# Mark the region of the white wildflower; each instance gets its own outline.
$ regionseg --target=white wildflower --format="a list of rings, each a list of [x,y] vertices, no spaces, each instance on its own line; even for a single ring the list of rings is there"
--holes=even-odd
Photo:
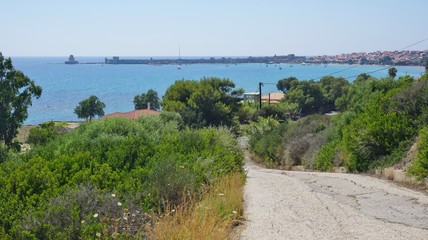
[[[98,216],[98,213],[96,213],[92,216],[95,218],[99,217]]]
[[[84,224],[85,222],[85,220],[81,220],[81,224]]]
[[[122,206],[122,203],[120,202],[117,203],[118,206]]]
[[[217,195],[221,196],[224,196],[224,193],[220,193]]]
[[[97,237],[101,237],[101,233],[97,232],[96,235]]]
[[[237,211],[233,210],[235,211],[232,211],[233,214],[237,214]]]
[[[110,195],[113,197],[117,197],[116,196],[114,193]]]

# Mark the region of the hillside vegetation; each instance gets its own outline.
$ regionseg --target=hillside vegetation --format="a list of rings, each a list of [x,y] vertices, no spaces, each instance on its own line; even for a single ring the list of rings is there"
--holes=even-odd
[[[419,144],[416,157],[407,173],[421,180],[428,176],[427,151],[428,97],[428,75],[426,74],[419,79],[415,79],[409,76],[404,76],[395,80],[392,76],[380,79],[374,78],[366,74],[362,74],[351,83],[344,83],[341,78],[325,77],[318,82],[310,81],[297,81],[294,77],[278,81],[278,88],[284,91],[286,96],[282,104],[294,104],[299,107],[294,112],[296,121],[288,120],[281,123],[271,118],[260,118],[242,129],[250,136],[250,148],[265,164],[273,167],[290,168],[295,165],[304,165],[308,168],[325,171],[330,171],[335,167],[343,167],[352,172],[363,172],[392,165],[400,161],[403,156],[416,140]],[[336,110],[341,112],[333,116],[321,115],[329,110]],[[293,117],[293,112],[289,114]]]
[[[195,205],[200,200],[209,199],[208,194],[226,194],[227,189],[221,187],[227,177],[236,174],[240,176],[243,163],[243,155],[232,133],[223,128],[190,129],[182,126],[179,114],[165,112],[159,116],[142,118],[135,121],[120,119],[110,119],[84,124],[70,134],[54,135],[44,140],[27,153],[17,154],[0,147],[0,200],[0,239],[93,239],[97,237],[126,238],[147,238],[149,233],[154,236],[157,232],[151,228],[160,222],[163,215],[180,206]],[[243,212],[235,205],[219,209],[214,217],[231,223],[240,216],[232,211]],[[217,200],[219,206],[225,204]]]

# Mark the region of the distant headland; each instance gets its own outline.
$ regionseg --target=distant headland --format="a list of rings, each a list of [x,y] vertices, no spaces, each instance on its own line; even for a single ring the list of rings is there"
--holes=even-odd
[[[105,64],[142,64],[161,65],[174,64],[178,65],[183,64],[234,64],[253,63],[276,64],[284,63],[289,64],[343,64],[379,65],[390,65],[413,66],[425,66],[428,59],[428,50],[420,51],[379,51],[368,53],[363,52],[357,53],[343,54],[331,56],[326,55],[309,57],[303,56],[297,56],[293,54],[268,56],[262,57],[216,57],[203,58],[155,59],[151,58],[141,59],[122,59],[115,55],[112,59],[105,58]]]

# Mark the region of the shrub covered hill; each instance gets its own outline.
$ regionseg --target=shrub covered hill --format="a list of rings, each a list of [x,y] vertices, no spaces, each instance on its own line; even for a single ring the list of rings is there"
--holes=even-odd
[[[260,161],[269,166],[289,169],[296,165],[303,165],[307,168],[325,171],[330,171],[335,167],[343,167],[352,172],[364,172],[394,165],[401,160],[410,147],[416,143],[417,149],[407,171],[408,174],[422,180],[428,176],[427,134],[428,124],[428,73],[418,79],[408,76],[404,76],[394,80],[394,71],[390,71],[390,76],[378,79],[366,74],[361,74],[350,84],[342,78],[324,77],[319,82],[309,81],[299,81],[294,78],[281,79],[277,85],[279,89],[284,91],[285,97],[282,103],[274,107],[264,106],[268,109],[289,109],[284,115],[299,120],[293,121],[277,118],[278,115],[253,121],[242,129],[250,136],[250,148]],[[339,111],[336,115],[322,114],[331,110]]]
[[[192,129],[183,127],[180,114],[164,112],[159,116],[146,117],[133,121],[122,119],[107,119],[84,124],[70,134],[60,135],[45,143],[34,147],[30,152],[18,154],[1,147],[0,190],[0,239],[94,239],[98,237],[130,239],[148,238],[150,233],[156,236],[151,227],[166,210],[182,203],[183,199],[204,198],[204,194],[224,176],[242,172],[243,155],[232,133],[224,128],[212,128]],[[225,205],[220,209],[229,213],[221,215],[222,219],[233,218],[232,210]],[[166,229],[157,229],[161,232]]]

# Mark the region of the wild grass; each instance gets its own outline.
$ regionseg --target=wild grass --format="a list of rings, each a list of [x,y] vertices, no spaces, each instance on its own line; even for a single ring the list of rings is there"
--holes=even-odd
[[[233,228],[241,222],[243,213],[243,189],[245,178],[242,173],[236,173],[226,176],[221,179],[208,190],[202,197],[201,202],[191,198],[184,198],[181,205],[177,206],[173,206],[168,203],[165,211],[147,230],[150,239],[227,239]]]

